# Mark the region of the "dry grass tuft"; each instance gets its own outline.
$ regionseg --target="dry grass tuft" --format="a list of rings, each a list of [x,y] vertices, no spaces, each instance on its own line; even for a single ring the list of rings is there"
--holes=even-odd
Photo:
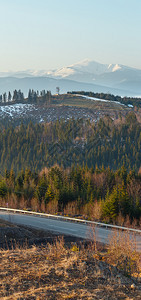
[[[114,265],[122,271],[123,271],[124,275],[128,276],[132,276],[141,277],[141,255],[136,250],[136,236],[131,236],[130,232],[124,232],[118,231],[120,232],[114,231],[113,234],[112,238],[111,238],[106,257],[107,257],[107,262]]]

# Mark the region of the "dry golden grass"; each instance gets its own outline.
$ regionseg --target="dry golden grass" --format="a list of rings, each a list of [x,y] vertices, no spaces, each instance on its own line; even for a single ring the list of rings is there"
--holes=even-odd
[[[116,265],[119,269],[123,271],[123,273],[127,276],[134,276],[140,278],[141,278],[141,254],[136,251],[136,237],[132,235],[132,238],[130,232],[114,231],[108,248],[108,251],[106,255],[106,261],[111,264]]]
[[[98,227],[94,225],[90,225],[90,231],[88,232],[88,236],[92,241],[92,246],[91,248],[94,253],[94,256],[99,258],[100,257],[101,259],[109,264],[114,266],[120,270],[124,275],[129,277],[133,276],[141,280],[141,253],[137,252],[136,241],[136,233],[131,235],[130,231],[113,230],[113,232],[109,242],[107,240],[107,246],[106,246],[100,249],[100,245],[97,249],[97,241],[98,239],[96,227]],[[99,248],[102,252],[100,254]],[[104,254],[103,252],[104,249]]]
[[[80,246],[74,244],[69,247],[65,246],[63,238],[59,238],[52,244],[47,244],[46,246],[27,248],[17,248],[14,250],[0,250],[0,299],[10,300],[27,299],[57,299],[55,300],[67,299],[140,299],[141,286],[137,280],[133,281],[131,278],[127,278],[114,267],[102,261],[102,257],[98,256],[98,251],[93,243],[89,245],[87,249],[82,245]],[[135,282],[135,289],[130,288],[133,282]]]

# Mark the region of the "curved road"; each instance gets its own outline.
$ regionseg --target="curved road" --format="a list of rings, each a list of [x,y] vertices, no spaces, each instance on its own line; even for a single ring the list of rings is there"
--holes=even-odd
[[[29,227],[33,227],[39,229],[48,230],[59,233],[69,235],[86,239],[94,239],[96,236],[96,240],[103,243],[109,243],[109,241],[115,231],[101,227],[97,227],[94,229],[90,226],[89,225],[71,222],[59,220],[48,218],[30,215],[16,214],[4,212],[0,212],[0,218],[8,221],[12,223],[29,226]],[[130,233],[131,238],[132,240],[133,234],[136,239],[137,250],[141,253],[141,235],[139,234]]]

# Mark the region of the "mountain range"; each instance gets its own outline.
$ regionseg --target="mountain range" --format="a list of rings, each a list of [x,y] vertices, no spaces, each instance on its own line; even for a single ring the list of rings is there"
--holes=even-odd
[[[15,89],[21,89],[26,95],[29,89],[40,90],[44,89],[47,90],[51,90],[52,93],[55,93],[57,85],[60,87],[60,92],[63,93],[74,90],[82,90],[95,92],[99,92],[110,93],[122,96],[141,96],[141,70],[134,68],[118,64],[103,64],[90,60],[86,59],[82,61],[75,64],[58,69],[52,70],[42,70],[38,71],[34,70],[28,70],[17,72],[0,72],[0,94],[5,92],[12,91]]]

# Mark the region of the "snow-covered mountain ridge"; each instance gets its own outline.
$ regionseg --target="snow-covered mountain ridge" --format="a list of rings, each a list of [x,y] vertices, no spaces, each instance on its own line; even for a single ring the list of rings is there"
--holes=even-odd
[[[141,93],[141,70],[139,69],[133,68],[119,64],[103,64],[93,61],[87,59],[78,63],[53,71],[48,72],[48,75],[54,78],[59,79],[67,79],[82,82],[94,84],[109,87],[110,92],[112,88],[117,89],[133,92],[135,96]]]
[[[124,66],[116,64],[103,64],[93,61],[87,59],[78,63],[71,65],[67,67],[64,67],[54,71],[49,71],[48,74],[56,77],[68,77],[68,76],[76,73],[76,72],[80,73],[84,73],[96,75],[100,75],[106,72],[114,72],[124,67],[125,68]]]
[[[27,93],[27,88],[31,88],[39,89],[41,85],[43,87],[41,88],[50,90],[54,92],[56,87],[56,86],[60,86],[62,92],[73,90],[84,90],[98,92],[107,92],[117,94],[124,96],[136,96],[141,94],[141,70],[119,64],[104,64],[94,61],[87,59],[84,60],[79,62],[68,66],[53,70],[28,70],[17,72],[0,72],[0,93],[4,92],[4,86],[6,87],[6,91],[11,90],[11,86],[15,89],[18,85],[21,91],[26,80],[28,83],[23,91]],[[11,83],[12,79],[15,80],[15,87]],[[17,85],[16,84],[17,80],[20,80]],[[30,83],[34,81],[34,85]],[[10,77],[9,79],[6,77]]]
[[[83,60],[77,63],[54,70],[34,70],[30,69],[22,71],[15,71],[0,72],[0,77],[13,77],[22,78],[30,76],[50,76],[63,78],[76,73],[77,72],[84,73],[88,73],[96,75],[101,75],[105,73],[115,72],[120,70],[122,71],[127,70],[140,71],[141,73],[141,70],[126,66],[119,64],[103,64],[92,60],[86,59]]]

